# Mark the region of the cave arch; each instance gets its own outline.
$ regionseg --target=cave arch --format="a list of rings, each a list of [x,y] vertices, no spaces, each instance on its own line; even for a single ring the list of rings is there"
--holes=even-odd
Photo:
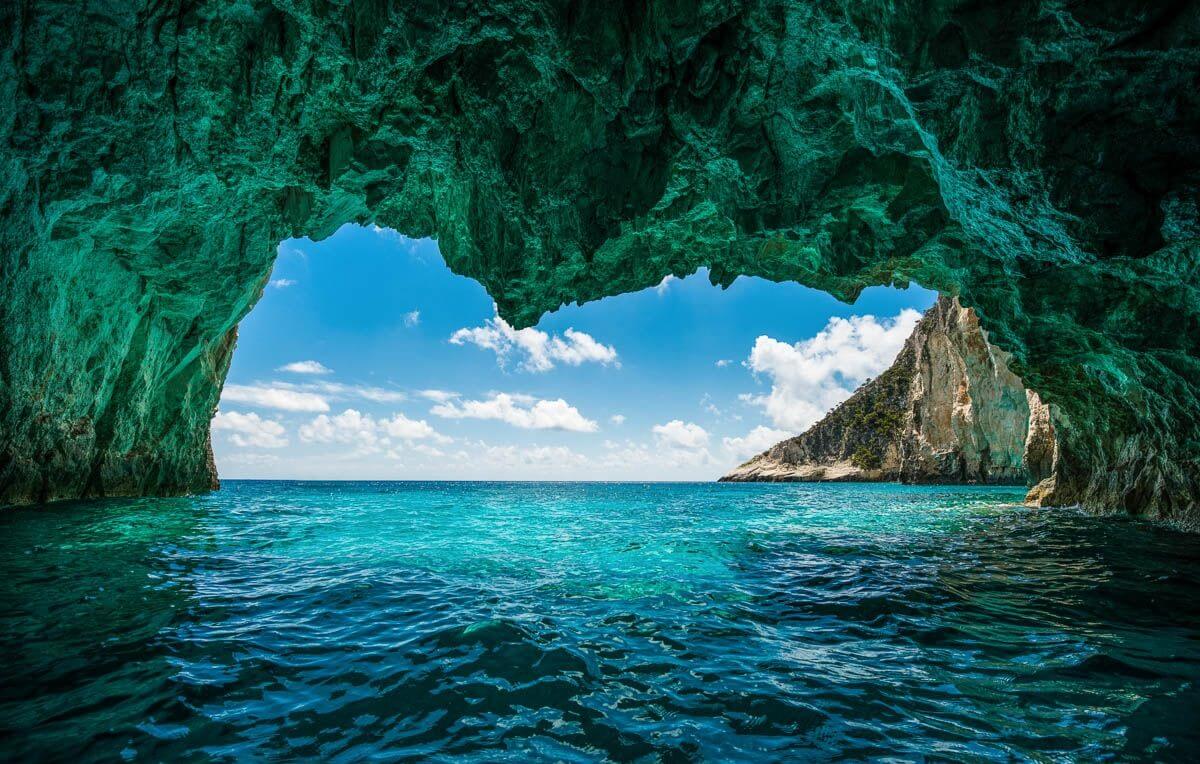
[[[1045,502],[1133,512],[1193,524],[1200,518],[1200,230],[1196,202],[1200,184],[1200,11],[1197,4],[930,1],[894,9],[880,2],[656,2],[626,7],[601,2],[502,2],[483,10],[450,2],[224,3],[213,0],[75,12],[63,5],[29,0],[0,9],[0,27],[11,31],[0,66],[4,96],[0,298],[0,502],[200,490],[212,483],[206,428],[229,362],[237,325],[262,291],[278,241],[293,235],[326,236],[346,221],[377,222],[412,236],[436,236],[452,270],[481,280],[509,322],[526,326],[557,305],[642,288],[705,265],[720,284],[742,274],[799,281],[848,300],[866,285],[915,281],[974,306],[994,343],[1013,353],[1015,369],[1059,411],[1060,473]]]

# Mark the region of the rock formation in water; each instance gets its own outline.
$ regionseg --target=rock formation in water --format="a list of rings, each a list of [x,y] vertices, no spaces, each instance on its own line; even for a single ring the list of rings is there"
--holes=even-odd
[[[941,297],[919,322],[892,365],[877,378],[864,384],[851,396],[803,434],[780,443],[729,473],[722,481],[873,481],[896,480],[912,483],[971,483],[1036,484],[1052,476],[1056,449],[1049,409],[1008,367],[1009,355],[990,345],[974,311],[961,307],[955,298]]]
[[[1061,448],[1056,480],[1042,499],[1184,521],[1200,518],[1200,88],[1200,9],[1195,2],[776,0],[616,3],[575,0],[505,0],[484,4],[387,0],[198,0],[140,3],[25,0],[0,4],[0,327],[0,503],[63,497],[196,491],[212,485],[207,429],[232,352],[234,328],[259,297],[281,238],[326,236],[347,221],[374,223],[414,236],[436,236],[452,270],[480,279],[509,321],[523,327],[559,305],[639,289],[706,264],[720,285],[742,274],[801,282],[850,300],[868,285],[917,281],[975,307],[993,342],[1012,354],[1012,367],[1054,407]]]

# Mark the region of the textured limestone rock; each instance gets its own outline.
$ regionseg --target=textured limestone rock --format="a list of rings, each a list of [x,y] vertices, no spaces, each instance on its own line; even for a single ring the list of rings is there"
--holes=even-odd
[[[1055,432],[1051,419],[1050,407],[1041,400],[1037,393],[1031,390],[1026,390],[1029,412],[1029,423],[1024,448],[1023,465],[1026,476],[1029,482],[1036,485],[1054,476],[1058,454]]]
[[[800,436],[783,441],[722,478],[727,481],[899,480],[912,483],[1037,483],[1052,473],[1056,446],[1049,408],[1008,368],[1009,355],[991,346],[973,310],[963,308],[955,298],[941,297],[916,326],[892,366]]]
[[[435,0],[193,0],[141,3],[22,0],[0,6],[0,502],[67,496],[200,490],[212,483],[204,444],[237,324],[257,299],[280,239],[294,234],[322,238],[347,221],[375,222],[415,236],[436,235],[452,269],[480,279],[510,322],[525,326],[561,304],[637,289],[706,264],[718,284],[743,274],[799,281],[849,299],[867,285],[916,280],[974,306],[994,343],[1013,354],[1012,367],[1058,411],[1060,466],[1047,500],[1183,520],[1200,516],[1200,315],[1197,192],[1200,187],[1200,13],[1195,2],[1017,0],[1013,2],[834,0],[609,3],[527,0],[475,4]]]
[[[1022,484],[1027,482],[1025,448],[1029,435],[1030,416],[1029,399],[1021,379],[1008,368],[1009,355],[990,345],[974,311],[962,307],[955,299],[941,297],[919,324],[911,339],[917,360],[906,413],[907,437],[902,440],[898,477],[907,482],[949,481]],[[1032,437],[1039,442],[1048,438],[1040,432]]]

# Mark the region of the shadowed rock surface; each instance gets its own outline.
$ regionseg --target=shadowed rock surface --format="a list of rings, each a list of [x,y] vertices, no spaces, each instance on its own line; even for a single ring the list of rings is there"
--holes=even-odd
[[[744,274],[801,282],[850,300],[868,285],[917,281],[974,307],[994,344],[1013,354],[1011,366],[1054,407],[1061,448],[1056,482],[1043,499],[1187,522],[1200,517],[1200,316],[1197,196],[1200,185],[1200,13],[1195,2],[1020,0],[1013,2],[651,2],[643,4],[509,0],[484,5],[438,1],[78,3],[25,0],[0,7],[0,178],[0,502],[206,490],[213,482],[207,430],[233,350],[235,326],[260,296],[281,239],[299,234],[321,239],[347,221],[373,222],[413,236],[436,236],[451,269],[481,280],[505,318],[521,327],[561,305],[645,287],[706,264],[717,284]]]
[[[1008,367],[1009,355],[989,344],[973,310],[963,308],[955,298],[941,297],[919,322],[892,365],[877,378],[864,384],[851,396],[803,434],[780,443],[724,476],[722,481],[901,481],[911,483],[962,483],[1039,484],[1054,474],[1055,440],[1049,409]],[[1052,485],[1039,485],[1038,500]]]

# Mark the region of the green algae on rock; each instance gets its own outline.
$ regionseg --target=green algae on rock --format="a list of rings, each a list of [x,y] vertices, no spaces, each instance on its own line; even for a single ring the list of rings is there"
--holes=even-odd
[[[346,221],[373,222],[415,236],[435,235],[451,269],[481,280],[511,323],[525,326],[559,305],[641,288],[707,264],[716,284],[746,274],[805,283],[850,300],[868,285],[917,281],[974,307],[993,342],[1013,355],[1012,368],[1055,409],[1061,449],[1057,481],[1043,499],[1194,523],[1200,516],[1200,88],[1200,11],[1196,3],[935,0],[901,4],[871,0],[651,2],[640,4],[506,0],[481,6],[444,0],[217,0],[140,4],[25,1],[0,7],[5,39],[0,64],[0,249],[0,503],[74,496],[185,492],[209,488],[208,425],[232,351],[235,326],[258,299],[281,238],[326,236]]]

